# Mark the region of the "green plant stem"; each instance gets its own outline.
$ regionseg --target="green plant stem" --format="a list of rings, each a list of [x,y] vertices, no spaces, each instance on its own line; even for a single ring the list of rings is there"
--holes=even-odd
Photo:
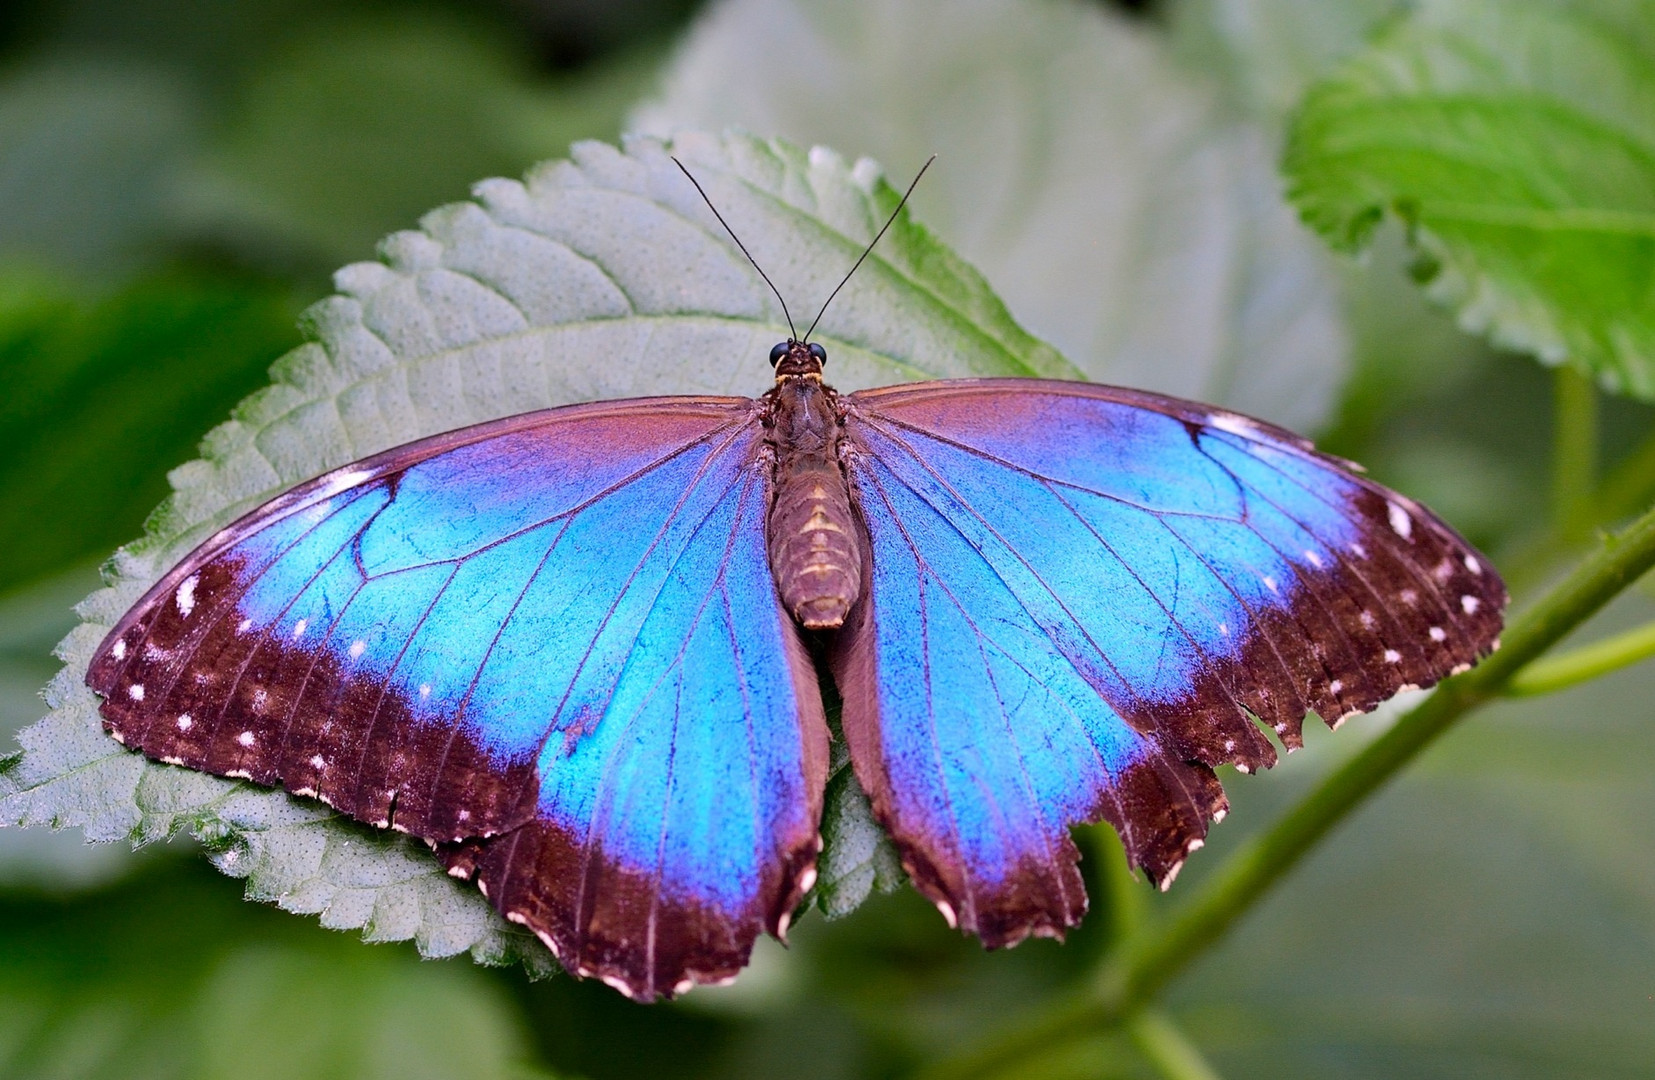
[[[1501,557],[1499,566],[1512,590],[1520,595],[1553,576],[1567,557],[1576,556],[1592,537],[1597,526],[1607,526],[1624,521],[1655,499],[1655,431],[1613,468],[1596,489],[1585,518],[1593,525],[1580,536],[1564,536],[1551,521]]]
[[[1526,668],[1510,681],[1505,691],[1509,696],[1534,696],[1553,693],[1597,678],[1655,655],[1655,623],[1650,623],[1583,647],[1537,661]]]
[[[1598,487],[1586,517],[1592,526],[1611,525],[1626,519],[1655,500],[1655,431],[1610,470]],[[1500,560],[1501,569],[1513,591],[1519,594],[1553,574],[1564,559],[1579,550],[1591,537],[1590,527],[1585,535],[1565,537],[1553,523],[1548,523],[1546,528],[1528,538],[1519,548]]]
[[[1141,930],[1146,906],[1143,882],[1129,867],[1124,847],[1113,830],[1106,825],[1098,825],[1093,828],[1099,834],[1092,845],[1094,855],[1102,860],[1100,875],[1106,884],[1111,925],[1110,952]]]
[[[1553,520],[1556,531],[1566,540],[1577,540],[1589,534],[1593,521],[1599,435],[1597,392],[1591,379],[1566,364],[1557,369],[1555,379],[1555,434],[1553,484]]]
[[[1164,1080],[1222,1080],[1218,1073],[1164,1013],[1155,1009],[1145,1009],[1125,1019],[1124,1026],[1131,1039]]]
[[[1517,674],[1655,564],[1655,512],[1654,508],[1604,545],[1507,627],[1502,648],[1470,672],[1442,683],[1436,692],[1328,777],[1264,832],[1241,846],[1173,916],[1136,934],[1111,957],[1090,987],[1056,1000],[1016,1028],[957,1057],[937,1063],[926,1075],[951,1078],[992,1076],[1028,1057],[1123,1019],[1145,1007],[1173,979],[1216,942],[1325,835],[1436,738],[1474,708],[1504,693]]]

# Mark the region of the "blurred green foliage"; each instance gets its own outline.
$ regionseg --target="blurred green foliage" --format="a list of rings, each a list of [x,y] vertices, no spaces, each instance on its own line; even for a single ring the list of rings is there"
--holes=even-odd
[[[515,175],[579,137],[615,138],[664,72],[695,63],[687,2],[504,0],[488,4],[215,0],[44,0],[5,7],[0,23],[0,737],[37,718],[29,692],[53,672],[45,650],[75,623],[66,606],[91,586],[87,563],[138,534],[171,469],[292,344],[297,311],[327,293],[326,274],[487,174]],[[0,831],[0,1076],[886,1076],[934,1061],[1084,979],[1115,918],[1093,857],[1086,862],[1094,916],[1065,946],[1043,941],[991,956],[952,932],[910,890],[876,898],[845,921],[803,920],[788,951],[765,945],[739,983],[664,1006],[637,1008],[600,985],[416,960],[410,946],[373,947],[255,904],[190,852],[88,853],[70,836]],[[1647,827],[1655,749],[1650,672],[1633,669],[1563,696],[1503,706],[1469,724],[1354,820],[1171,995],[1171,1012],[1222,1072],[1239,1076],[1645,1076],[1654,1057],[1655,857]],[[1460,332],[1403,275],[1410,251],[1399,228],[1381,227],[1366,265],[1325,265],[1352,368],[1320,429],[1323,444],[1443,511],[1525,584],[1545,580],[1568,552],[1549,539],[1553,382],[1537,365]],[[1133,5],[1132,49],[1165,50],[1153,86],[1112,91],[1111,109],[1209,94],[1219,111],[1273,147],[1305,88],[1355,54],[1403,5],[1382,0],[1167,0]],[[834,143],[863,138],[895,168],[980,119],[911,88],[890,109],[936,121],[893,141],[877,101],[850,112],[821,95],[808,56],[797,58],[797,92],[814,106],[777,115],[776,125],[835,120]],[[1236,807],[1170,899],[1359,744],[1371,726],[1355,722],[1259,779],[1225,777]],[[1593,439],[1608,478],[1595,525],[1607,526],[1651,495],[1650,409],[1605,398]],[[1027,1077],[1153,1075],[1122,1035],[1108,1034],[1025,1063]],[[941,163],[1014,208],[1028,201],[1047,128],[1024,120],[1032,149],[1004,172],[958,156]],[[1629,50],[1655,41],[1655,14],[1646,0],[1578,5],[1624,29]],[[913,58],[880,55],[881,27],[857,23],[844,32],[851,85],[871,54],[887,75]],[[1010,78],[1007,92],[1044,95],[1025,116],[1059,116],[1100,106]],[[1648,596],[1629,595],[1588,636],[1655,618]],[[1090,217],[1077,208],[1063,231],[1085,236]]]
[[[291,345],[297,308],[291,289],[272,282],[236,280],[246,275],[188,270],[148,274],[99,297],[77,296],[66,283],[0,283],[0,364],[8,390],[0,405],[0,589],[6,591],[65,565],[99,556],[130,537],[133,527],[168,491],[159,463],[187,460],[202,432],[191,424],[219,416],[263,382],[270,363]]]
[[[467,963],[410,964],[389,951],[366,949],[342,936],[323,934],[261,906],[223,902],[221,883],[203,864],[151,860],[145,869],[107,890],[64,899],[13,893],[0,897],[0,1073],[10,1076],[97,1078],[317,1078],[407,1080],[546,1076],[530,1067],[527,1035],[502,986]]]
[[[465,195],[471,183],[485,176],[519,174],[527,163],[559,155],[574,139],[616,133],[620,118],[658,62],[658,50],[646,45],[636,54],[608,60],[576,75],[539,79],[505,31],[434,11],[416,11],[394,20],[358,12],[315,19],[247,73],[224,117],[222,133],[182,193],[195,226],[232,244],[249,259],[329,267],[360,258],[390,229],[411,226],[424,211]]]

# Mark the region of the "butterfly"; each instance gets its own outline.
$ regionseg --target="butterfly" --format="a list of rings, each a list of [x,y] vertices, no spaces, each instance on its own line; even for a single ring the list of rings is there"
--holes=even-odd
[[[758,397],[662,397],[571,405],[483,423],[404,445],[302,483],[227,526],[166,573],[108,634],[87,670],[109,733],[156,760],[317,797],[347,816],[427,840],[452,874],[475,881],[503,916],[535,932],[573,975],[599,978],[641,1002],[734,978],[762,931],[780,938],[815,880],[830,739],[821,682],[832,680],[851,764],[912,881],[948,921],[994,947],[1066,932],[1087,907],[1070,826],[1106,819],[1121,835],[1129,860],[1164,888],[1228,806],[1214,770],[1268,768],[1311,710],[1333,723],[1469,667],[1496,646],[1507,594],[1497,572],[1438,516],[1286,430],[1225,410],[1131,389],[1043,379],[956,379],[838,394],[823,380],[827,356],[810,328],[773,348],[774,385]]]

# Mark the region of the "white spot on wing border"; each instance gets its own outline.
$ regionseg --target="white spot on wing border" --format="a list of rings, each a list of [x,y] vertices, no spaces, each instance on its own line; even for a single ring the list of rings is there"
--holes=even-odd
[[[175,602],[181,614],[187,617],[192,613],[195,605],[194,593],[198,582],[198,575],[192,574],[184,579],[175,592]]]
[[[1406,540],[1411,538],[1412,526],[1412,519],[1404,507],[1393,501],[1387,501],[1387,512],[1391,528],[1402,538]]]

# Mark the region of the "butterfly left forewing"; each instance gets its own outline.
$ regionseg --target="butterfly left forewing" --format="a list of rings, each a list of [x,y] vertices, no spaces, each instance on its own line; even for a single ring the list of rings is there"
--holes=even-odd
[[[543,936],[572,971],[603,977],[642,999],[734,973],[762,929],[778,930],[807,883],[815,857],[826,739],[812,670],[765,570],[764,521],[771,475],[755,403],[744,399],[664,399],[571,407],[465,429],[373,458],[295,489],[223,531],[166,576],[110,633],[88,672],[112,734],[154,758],[317,795],[349,815],[446,845],[454,869],[477,877],[497,907]]]
[[[1282,430],[1188,403],[1106,387],[1030,380],[970,380],[860,393],[846,399],[847,473],[870,535],[869,584],[836,652],[835,672],[845,698],[844,726],[858,773],[921,887],[991,944],[1064,929],[1083,909],[1067,826],[1107,818],[1121,832],[1132,860],[1165,883],[1225,804],[1211,769],[1226,762],[1247,770],[1270,765],[1275,753],[1253,716],[1293,747],[1307,709],[1335,721],[1410,686],[1427,686],[1492,648],[1505,595],[1497,576],[1450,530],[1422,508],[1371,483]]]
[[[709,474],[709,503],[635,563],[634,582],[614,603],[613,633],[600,632],[584,658],[538,658],[556,670],[576,672],[540,752],[539,812],[532,822],[477,856],[462,852],[458,865],[475,863],[478,881],[508,917],[537,929],[572,972],[601,978],[641,1001],[734,977],[761,929],[780,935],[814,873],[827,747],[819,691],[795,627],[780,609],[763,553],[769,472],[744,467]],[[637,510],[592,522],[592,540],[636,526]],[[526,639],[518,646],[533,660],[534,645]]]

